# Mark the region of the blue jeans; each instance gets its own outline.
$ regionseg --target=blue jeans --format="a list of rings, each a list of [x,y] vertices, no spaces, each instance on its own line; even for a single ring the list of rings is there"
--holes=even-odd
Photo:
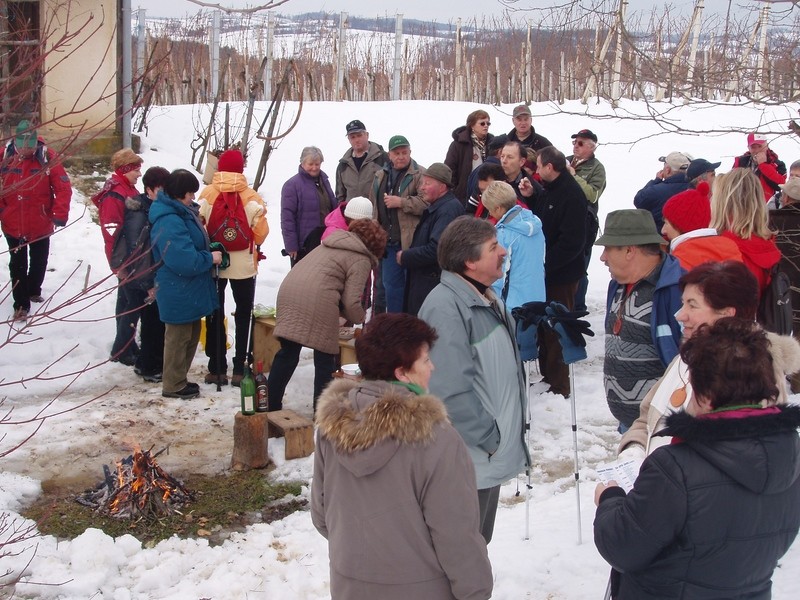
[[[406,269],[397,263],[396,258],[396,253],[402,249],[399,244],[391,244],[386,246],[386,257],[382,260],[381,267],[382,279],[386,297],[386,311],[390,313],[398,313],[403,311],[404,292],[406,281]]]

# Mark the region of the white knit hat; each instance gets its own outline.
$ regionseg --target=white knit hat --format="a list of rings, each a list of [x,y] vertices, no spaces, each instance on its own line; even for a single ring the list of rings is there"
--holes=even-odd
[[[353,220],[362,219],[371,219],[373,216],[373,206],[369,199],[365,197],[359,196],[351,199],[347,202],[344,211],[344,216]]]

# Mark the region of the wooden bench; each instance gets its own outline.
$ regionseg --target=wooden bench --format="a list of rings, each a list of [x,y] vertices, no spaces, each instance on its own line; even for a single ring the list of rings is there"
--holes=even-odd
[[[260,317],[255,320],[253,338],[253,354],[255,363],[262,360],[264,372],[268,372],[271,368],[275,355],[280,349],[280,342],[274,335],[274,330],[276,323],[274,317]],[[339,340],[340,356],[340,364],[348,364],[357,362],[355,354],[354,342],[354,338],[347,340]]]
[[[268,420],[268,437],[285,437],[285,459],[303,458],[310,455],[314,450],[314,426],[311,420],[297,414],[293,410],[286,409],[266,413]]]

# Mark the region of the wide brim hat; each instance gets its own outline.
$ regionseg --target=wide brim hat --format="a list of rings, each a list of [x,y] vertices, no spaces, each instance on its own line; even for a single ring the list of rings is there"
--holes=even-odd
[[[667,243],[657,230],[653,216],[649,211],[642,209],[623,209],[611,212],[607,215],[603,233],[596,241],[594,245],[603,246],[635,246]]]

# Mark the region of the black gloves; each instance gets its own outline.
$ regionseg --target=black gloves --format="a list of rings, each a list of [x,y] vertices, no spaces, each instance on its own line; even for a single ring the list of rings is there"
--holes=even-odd
[[[589,322],[581,319],[589,314],[588,311],[577,311],[571,312],[562,304],[552,301],[546,310],[549,324],[555,329],[558,324],[573,344],[582,347],[586,346],[585,336],[594,336],[593,332],[590,328]]]
[[[517,322],[521,325],[523,332],[532,326],[539,327],[537,326],[546,320],[546,316],[547,302],[536,301],[534,302],[528,302],[512,310],[512,315]]]

